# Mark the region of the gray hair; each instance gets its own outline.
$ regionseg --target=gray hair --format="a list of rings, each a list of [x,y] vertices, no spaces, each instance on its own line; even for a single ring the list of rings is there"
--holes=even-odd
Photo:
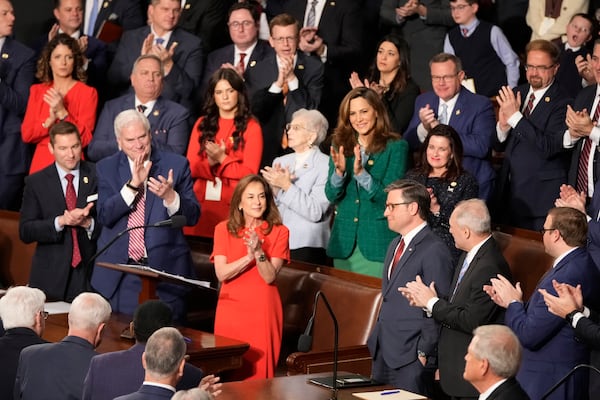
[[[140,56],[135,60],[135,61],[132,68],[132,74],[135,73],[137,67],[140,62],[144,60],[149,59],[156,61],[158,63],[160,70],[161,77],[164,77],[164,66],[162,60],[157,56],[153,54],[145,54]]]
[[[148,340],[145,349],[145,355],[146,369],[150,374],[162,377],[166,377],[172,375],[178,370],[179,366],[185,355],[186,351],[186,345],[182,335],[176,328],[170,327],[164,327],[154,332]]]
[[[459,226],[468,228],[475,233],[483,235],[491,233],[491,218],[487,207],[484,201],[480,199],[470,199],[459,202],[454,209],[453,213]]]
[[[309,110],[302,108],[292,114],[292,120],[299,118],[305,119],[307,124],[306,129],[312,131],[316,132],[317,136],[313,145],[317,146],[321,144],[326,137],[329,126],[327,119],[317,110]]]
[[[193,388],[188,390],[183,390],[177,391],[171,400],[213,400],[214,396],[208,392],[202,389],[198,388]]]
[[[69,327],[87,331],[95,330],[103,323],[108,322],[112,311],[110,304],[103,297],[98,294],[89,292],[84,292],[75,297],[71,305],[68,316]]]
[[[509,378],[515,376],[518,371],[521,360],[521,346],[517,337],[510,328],[503,325],[485,325],[477,328],[473,331],[474,337],[471,343],[471,349],[474,356],[480,360],[487,360],[492,371],[496,375],[503,378]]]
[[[10,329],[19,327],[32,328],[35,324],[35,318],[37,314],[44,311],[44,305],[46,298],[45,294],[40,289],[23,286],[17,286],[9,288],[5,295],[0,300],[0,318],[5,329]]]
[[[129,109],[121,112],[117,115],[114,121],[114,125],[115,137],[119,138],[122,130],[131,124],[138,122],[142,124],[146,132],[149,134],[150,130],[150,124],[148,120],[144,114],[139,112],[134,109]]]

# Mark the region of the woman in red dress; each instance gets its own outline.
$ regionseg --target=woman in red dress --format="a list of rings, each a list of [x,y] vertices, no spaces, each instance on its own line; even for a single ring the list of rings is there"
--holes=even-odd
[[[22,138],[24,142],[37,144],[33,157],[30,169],[30,174],[43,169],[54,162],[54,158],[48,148],[49,138],[49,129],[58,121],[68,121],[76,125],[81,136],[82,147],[87,146],[91,140],[95,124],[98,97],[95,89],[83,83],[86,78],[83,55],[76,40],[65,34],[59,34],[47,43],[38,61],[36,77],[42,82],[31,86],[28,103],[22,126]]]
[[[276,207],[270,186],[260,175],[249,175],[240,180],[234,191],[229,212],[229,219],[218,224],[215,228],[213,258],[217,277],[221,284],[215,319],[215,334],[233,338],[249,343],[251,348],[245,353],[243,366],[236,373],[236,379],[257,379],[273,377],[280,351],[283,321],[281,300],[275,282],[276,276],[283,263],[289,261],[289,231],[282,223],[280,215]]]
[[[227,217],[231,197],[235,187],[241,178],[247,175],[258,173],[263,149],[263,139],[260,124],[250,115],[249,104],[244,83],[237,72],[229,68],[220,68],[211,77],[209,83],[202,117],[198,119],[192,131],[187,154],[194,183],[194,191],[202,209],[201,216],[197,224],[184,230],[186,234],[213,238],[215,225]]]

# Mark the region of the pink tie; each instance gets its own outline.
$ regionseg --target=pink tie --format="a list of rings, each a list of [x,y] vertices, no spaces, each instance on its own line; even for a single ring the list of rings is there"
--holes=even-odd
[[[135,199],[134,198],[133,208],[129,215],[127,227],[143,226],[145,222],[145,197],[144,193],[145,189],[143,185],[142,185]],[[144,229],[134,229],[129,232],[129,241],[128,254],[129,258],[137,261],[143,258],[145,254],[144,235]]]
[[[70,173],[64,176],[68,180],[65,199],[66,200],[67,210],[72,210],[76,208],[77,198],[73,182],[74,175]],[[81,256],[78,241],[76,227],[70,227],[72,238],[73,247],[72,252],[72,258],[71,265],[74,269],[81,261]]]
[[[588,137],[583,138],[584,141],[579,159],[577,176],[576,189],[579,192],[584,192],[587,196],[588,192],[588,168],[589,160],[591,152],[592,142]],[[600,117],[600,102],[596,107],[593,118],[594,123],[598,121]]]

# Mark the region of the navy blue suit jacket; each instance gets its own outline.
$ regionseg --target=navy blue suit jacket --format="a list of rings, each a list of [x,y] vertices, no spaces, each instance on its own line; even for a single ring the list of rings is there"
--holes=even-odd
[[[8,208],[14,200],[12,196],[20,196],[20,193],[12,195],[9,200],[7,193],[14,193],[13,183],[7,181],[4,177],[12,175],[24,175],[28,174],[31,157],[31,153],[28,146],[24,144],[21,138],[21,126],[29,96],[29,89],[34,80],[35,68],[35,56],[34,51],[10,37],[6,37],[4,45],[1,50],[0,65],[0,130],[1,134],[0,147],[0,200],[0,208]]]
[[[83,383],[91,359],[96,353],[91,343],[81,337],[73,336],[66,336],[62,341],[55,343],[40,344],[27,347],[21,351],[15,384],[14,399],[37,399],[54,400],[77,399],[81,398]]]
[[[136,392],[121,396],[114,399],[115,400],[170,400],[174,394],[171,390],[164,388],[156,386],[148,385],[142,385]]]
[[[179,103],[191,109],[191,98],[194,92],[199,86],[203,68],[203,52],[201,39],[180,28],[176,28],[172,31],[169,43],[164,47],[169,48],[174,42],[178,43],[173,56],[173,66],[170,72],[163,80],[163,87],[162,96],[168,99]],[[120,41],[113,61],[108,71],[106,82],[116,87],[123,95],[130,86],[130,77],[135,60],[139,57],[143,42],[150,33],[150,27],[146,26],[137,29],[125,32]]]
[[[144,381],[145,372],[142,365],[141,358],[145,348],[144,344],[138,343],[126,350],[101,354],[92,358],[84,383],[82,400],[111,400],[118,396],[124,395],[136,391]],[[202,377],[202,371],[193,365],[186,363],[184,368],[183,377],[178,383],[177,390],[186,390],[198,386]]]
[[[573,285],[582,284],[583,298],[592,301],[597,298],[599,277],[597,269],[590,258],[585,248],[577,248],[566,256],[540,280],[529,301],[525,304],[518,302],[511,303],[506,310],[505,322],[517,335],[523,347],[522,363],[517,378],[521,385],[532,399],[538,399],[555,383],[574,367],[579,364],[589,362],[589,348],[575,337],[574,331],[565,320],[549,312],[541,294],[536,289],[543,288],[553,295],[557,295],[552,285],[552,280]],[[580,381],[581,376],[575,374],[573,384],[561,386],[549,399],[572,399],[583,398],[583,393],[587,393],[586,380]]]
[[[179,104],[159,96],[148,118],[152,137],[152,148],[185,155],[191,130],[189,124],[189,113],[187,109]],[[119,151],[114,131],[114,121],[117,115],[122,111],[135,108],[135,93],[130,93],[106,102],[98,119],[92,140],[87,149],[88,158],[93,161],[97,161]]]
[[[140,2],[136,0],[107,0],[98,3],[100,6],[97,18],[94,25],[94,36],[97,36],[101,28],[105,21],[109,21],[120,26],[125,30],[130,30],[144,26],[146,22],[146,12],[142,8]],[[84,0],[83,4],[85,8],[86,1]],[[87,32],[87,27],[85,27],[85,32]]]
[[[126,230],[130,209],[119,192],[131,177],[131,173],[127,156],[121,151],[102,160],[97,164],[98,188],[98,198],[97,207],[98,221],[103,227],[97,246],[101,248],[120,232]],[[189,246],[181,230],[155,228],[145,230],[145,243],[149,265],[171,273],[189,277],[194,276]],[[166,178],[171,168],[173,172],[173,187],[180,197],[180,208],[177,214],[185,216],[187,225],[192,226],[197,223],[200,213],[200,206],[194,194],[189,163],[185,157],[172,153],[152,149],[151,156],[152,166],[149,176],[156,178],[160,175]],[[95,265],[91,281],[92,286],[106,298],[110,299],[118,288],[123,273]],[[145,223],[150,224],[170,218],[161,198],[148,191],[146,195],[145,212]],[[128,243],[129,235],[124,235],[96,260],[113,263],[126,263],[128,259]],[[168,303],[175,297],[180,298],[185,290],[180,286],[159,283],[158,294],[161,299]],[[137,299],[137,294],[133,294]]]
[[[566,127],[565,121],[566,107],[570,102],[555,81],[549,88],[528,117],[523,117],[509,133],[506,143],[504,162],[499,176],[498,191],[501,197],[500,203],[509,211],[517,222],[520,218],[544,218],[550,208],[554,207],[554,202],[558,194],[560,185],[566,183],[571,151],[563,148],[563,138]],[[519,92],[524,105],[529,88],[528,84],[514,89]],[[532,230],[538,227],[527,227]]]
[[[30,286],[42,289],[49,299],[70,301],[76,294],[89,290],[89,278],[92,272],[88,262],[96,251],[96,239],[101,228],[97,221],[91,239],[85,229],[77,227],[77,235],[82,261],[78,267],[79,279],[68,279],[72,273],[71,266],[73,243],[70,227],[57,233],[54,224],[55,218],[63,214],[67,207],[65,197],[56,165],[53,163],[42,170],[27,177],[19,225],[19,232],[21,240],[26,243],[38,242],[32,261],[29,282]],[[97,194],[97,182],[95,164],[81,160],[79,170],[79,180],[77,196],[77,208],[84,208],[88,203],[88,196]],[[93,207],[90,215],[95,219],[96,211]],[[71,288],[67,288],[70,281]]]
[[[405,249],[390,279],[388,279],[388,270],[396,248],[401,238],[397,237],[389,245],[383,268],[382,289],[383,300],[377,321],[367,342],[371,354],[375,362],[384,362],[391,368],[399,368],[417,360],[417,350],[425,352],[431,361],[436,359],[439,334],[439,324],[432,318],[425,318],[423,310],[410,306],[408,302],[397,289],[406,285],[407,282],[415,280],[416,275],[420,275],[426,285],[435,280],[437,293],[441,298],[449,296],[450,284],[454,269],[448,247],[426,226],[414,237]]]
[[[491,101],[487,98],[473,93],[462,86],[448,124],[456,130],[462,141],[464,152],[463,167],[477,179],[479,186],[479,197],[483,199],[490,199],[492,192],[494,179],[496,174],[491,165],[490,159],[491,149],[495,132],[495,126],[496,120]],[[419,110],[427,105],[437,114],[439,106],[439,97],[431,90],[418,96],[415,103],[413,116],[404,137],[410,144],[411,151],[418,151],[422,146],[417,134],[417,128],[420,123]]]

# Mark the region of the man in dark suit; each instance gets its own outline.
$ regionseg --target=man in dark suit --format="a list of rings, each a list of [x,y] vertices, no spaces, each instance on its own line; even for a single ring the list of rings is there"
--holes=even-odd
[[[552,208],[559,186],[566,181],[568,167],[570,160],[570,151],[563,148],[563,138],[566,130],[565,115],[570,100],[561,90],[554,78],[558,69],[559,50],[555,45],[545,40],[534,40],[527,45],[526,75],[528,83],[513,90],[507,86],[501,89],[497,98],[499,106],[497,129],[497,140],[505,147],[505,158],[499,177],[497,207],[498,217],[511,225],[527,229],[537,230],[541,228],[548,210]]]
[[[275,157],[281,155],[282,150],[281,146],[282,138],[286,123],[291,121],[293,113],[301,108],[308,109],[316,109],[320,101],[323,85],[323,65],[317,60],[302,53],[297,53],[298,37],[300,29],[298,21],[289,14],[280,14],[272,19],[270,23],[270,35],[269,42],[275,51],[272,55],[259,62],[248,73],[246,83],[251,87],[250,91],[254,93],[251,98],[252,112],[260,120],[263,136],[263,156],[261,162],[261,167],[270,166]]]
[[[142,363],[142,355],[149,337],[160,328],[172,325],[172,312],[166,304],[158,300],[149,300],[139,306],[136,310],[130,328],[136,341],[135,345],[126,350],[101,354],[92,358],[84,383],[82,400],[111,400],[116,397],[136,391],[144,381],[144,369]],[[220,385],[215,383],[219,380],[212,375],[202,378],[202,371],[189,363],[185,363],[182,379],[176,385],[177,390],[190,389],[204,383],[210,382],[213,391],[219,389]]]
[[[481,395],[478,399],[497,400],[530,400],[528,396],[514,377],[519,369],[521,357],[521,347],[518,339],[508,327],[501,325],[484,325],[475,329],[465,357],[464,379],[471,383]]]
[[[600,85],[596,84],[585,87],[580,91],[573,103],[573,107],[567,106],[566,117],[568,130],[564,134],[564,147],[573,149],[568,175],[568,183],[580,193],[585,193],[588,201],[594,196],[594,188],[600,174],[600,161],[598,147],[600,143],[600,128],[596,125],[600,117]],[[590,67],[596,80],[600,83],[600,40],[595,40]]]
[[[27,177],[19,223],[19,232],[21,240],[26,243],[38,242],[32,261],[29,285],[43,290],[49,299],[70,301],[79,294],[90,289],[89,283],[91,272],[91,267],[88,262],[95,252],[99,227],[96,223],[93,207],[97,197],[97,183],[94,165],[80,159],[82,152],[80,135],[75,125],[65,120],[52,126],[49,133],[50,137],[49,149],[55,159],[55,163],[34,174]]]
[[[298,20],[303,28],[300,32],[299,50],[321,60],[324,65],[324,81],[323,98],[319,109],[327,118],[330,126],[336,126],[339,105],[342,99],[351,88],[348,79],[350,75],[361,56],[362,32],[362,22],[359,4],[356,0],[319,1],[315,3],[310,0],[268,0],[269,13],[273,16],[284,12],[292,15]]]
[[[244,79],[247,79],[248,74],[256,65],[273,52],[268,42],[258,39],[258,32],[260,20],[260,12],[253,4],[246,2],[236,2],[230,8],[228,12],[228,22],[229,34],[233,43],[213,51],[208,56],[204,72],[200,91],[200,95],[202,100],[207,89],[209,79],[213,73],[223,66],[233,67]]]
[[[427,287],[419,277],[399,290],[410,300],[411,305],[427,310],[442,326],[438,346],[439,373],[441,387],[446,394],[454,398],[473,399],[477,398],[478,394],[470,383],[463,379],[464,355],[471,340],[473,329],[479,326],[503,321],[504,311],[496,305],[482,289],[484,284],[489,284],[491,278],[501,274],[511,279],[510,269],[498,245],[491,235],[491,219],[484,201],[479,199],[472,199],[458,203],[450,218],[450,231],[458,248],[466,252],[460,257],[451,286],[452,290],[449,300],[439,298],[434,288]]]
[[[231,43],[228,37],[227,26],[227,21],[228,9],[236,1],[230,0],[205,0],[201,1],[187,0],[184,5],[179,20],[179,26],[189,32],[201,38],[204,50],[206,54],[216,49]]]
[[[1,134],[0,147],[0,192],[0,209],[18,210],[20,206],[24,183],[24,179],[28,172],[31,155],[29,148],[23,142],[21,138],[21,126],[29,95],[29,89],[34,80],[35,68],[35,56],[33,51],[12,38],[15,17],[11,3],[6,0],[0,0],[0,130]]]
[[[90,36],[97,37],[106,22],[109,22],[119,26],[124,30],[132,30],[144,26],[146,22],[146,17],[145,8],[142,9],[140,0],[85,0],[84,7],[85,11],[84,16],[84,33]],[[92,13],[95,9],[96,14]]]
[[[433,91],[424,93],[416,98],[413,116],[404,137],[409,143],[412,152],[418,151],[430,130],[440,123],[450,125],[458,132],[464,148],[463,167],[477,179],[479,186],[479,197],[487,201],[491,198],[496,173],[493,169],[489,160],[493,140],[495,117],[491,101],[486,97],[473,93],[460,85],[465,76],[460,59],[453,55],[445,53],[440,53],[433,57],[430,62],[431,78],[433,86]]]
[[[382,286],[383,300],[378,319],[367,342],[373,361],[372,375],[374,380],[431,397],[433,389],[439,331],[439,326],[435,320],[426,316],[423,311],[410,306],[398,289],[419,275],[426,284],[435,282],[437,293],[442,297],[448,296],[453,269],[448,248],[427,226],[426,221],[430,206],[430,195],[423,185],[411,180],[399,180],[391,184],[385,189],[388,194],[385,212],[389,227],[393,231],[398,232],[401,236],[393,240],[388,249],[384,264]]]
[[[191,99],[199,85],[203,69],[203,53],[201,40],[197,37],[176,26],[181,8],[181,2],[177,0],[153,0],[148,8],[148,14],[149,26],[144,27],[125,32],[119,43],[114,59],[108,71],[107,82],[112,85],[122,94],[130,87],[129,80],[134,62],[140,55],[153,54],[159,57],[163,63],[164,73],[164,88],[162,93],[165,98],[177,102],[190,109],[192,105]]]
[[[584,343],[574,340],[573,330],[565,320],[549,313],[541,292],[534,292],[528,302],[524,304],[522,300],[522,292],[519,284],[515,287],[505,278],[501,275],[491,280],[491,285],[485,285],[484,289],[496,304],[506,308],[505,323],[514,331],[524,348],[522,366],[516,378],[532,399],[538,399],[575,366],[589,361],[589,349]],[[581,283],[583,296],[593,303],[598,300],[598,272],[586,249],[587,239],[587,221],[584,213],[569,207],[557,207],[550,210],[543,227],[543,240],[546,252],[555,259],[552,269],[542,277],[536,288],[555,294],[552,282],[554,280],[575,286]],[[587,395],[588,387],[587,376],[575,374],[568,384],[559,387],[548,399],[580,399]]]
[[[136,392],[115,398],[121,400],[169,400],[175,393],[175,387],[183,373],[185,362],[186,344],[184,338],[178,330],[172,327],[163,327],[154,332],[149,338],[143,353],[141,359],[145,372],[143,383]]]
[[[41,290],[24,286],[16,286],[8,289],[6,293],[0,300],[0,318],[6,330],[5,334],[0,337],[0,397],[4,399],[12,399],[15,383],[15,379],[21,350],[26,347],[47,342],[41,338],[45,327],[45,321],[44,305],[46,297]]]
[[[163,73],[162,64],[159,58],[151,54],[147,54],[139,57],[134,63],[130,78],[133,92],[107,102],[104,107],[97,122],[93,137],[87,149],[87,153],[90,160],[97,161],[119,151],[114,132],[114,120],[119,113],[128,109],[136,109],[144,114],[150,122],[153,148],[185,155],[190,135],[189,114],[186,108],[161,96],[163,85]]]
[[[97,354],[94,349],[100,344],[103,330],[110,317],[111,309],[107,301],[98,294],[94,293],[82,293],[74,299],[71,305],[68,317],[69,326],[68,335],[61,342],[35,345],[27,347],[21,351],[14,389],[14,399],[43,399],[52,400],[77,399],[81,398],[83,383],[91,358]]]
[[[101,91],[105,88],[105,76],[108,65],[107,64],[106,44],[100,40],[93,36],[87,36],[82,33],[83,17],[83,13],[82,0],[54,0],[54,8],[53,12],[56,22],[48,33],[40,37],[35,48],[38,58],[41,53],[46,43],[55,37],[58,33],[64,33],[76,39],[85,58],[83,63],[87,73],[87,79],[86,83]]]
[[[100,248],[129,226],[142,226],[165,220],[175,215],[185,216],[187,225],[195,226],[200,214],[200,207],[194,194],[189,163],[186,158],[174,153],[151,149],[151,136],[149,122],[144,115],[134,110],[125,110],[115,118],[115,131],[121,151],[100,161],[97,165],[98,185],[98,221],[103,227],[98,243]],[[170,273],[188,277],[194,277],[189,247],[180,226],[178,229],[134,229],[117,241],[104,253],[98,257],[98,261],[117,263],[135,263],[160,268]],[[136,276],[112,270],[96,265],[93,271],[91,283],[94,288],[110,301],[115,311],[131,314],[137,309],[141,280]],[[187,290],[181,286],[165,283],[158,283],[157,295],[172,308],[176,320],[183,319],[185,306],[183,297]]]

